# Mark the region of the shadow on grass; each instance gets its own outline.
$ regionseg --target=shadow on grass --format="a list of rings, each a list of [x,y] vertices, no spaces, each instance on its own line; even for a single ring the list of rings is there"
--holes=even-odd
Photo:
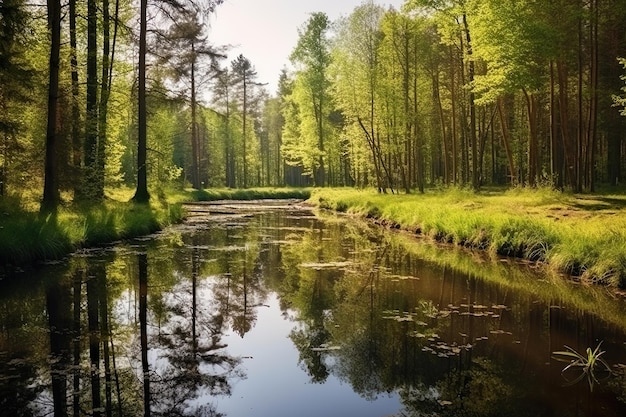
[[[584,196],[576,198],[578,202],[574,202],[572,206],[578,209],[591,211],[614,210],[620,210],[626,208],[626,197],[622,198],[612,197],[596,196],[592,196],[586,197]]]
[[[58,216],[54,214],[45,215],[23,212],[14,212],[9,214],[5,212],[0,223],[0,263],[21,265],[33,262],[37,260],[46,260],[59,259],[73,249],[72,241],[60,225]]]
[[[145,204],[109,202],[105,204],[76,206],[72,210],[62,211],[56,214],[42,215],[21,210],[3,211],[0,218],[0,265],[25,265],[43,261],[57,260],[80,248],[107,244],[119,240],[148,235],[157,231],[170,224],[182,221],[184,214],[180,204],[156,207]]]

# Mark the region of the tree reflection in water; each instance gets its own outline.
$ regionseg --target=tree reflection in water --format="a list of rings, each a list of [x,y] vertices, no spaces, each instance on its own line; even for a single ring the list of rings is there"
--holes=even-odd
[[[50,368],[53,402],[53,409],[55,417],[63,417],[68,415],[67,392],[67,383],[70,372],[70,353],[71,331],[72,327],[71,318],[71,290],[69,280],[64,280],[61,282],[55,282],[47,288],[46,295],[46,307],[48,315],[48,320],[50,332]]]
[[[190,282],[183,281],[173,287],[171,291],[162,294],[160,304],[164,310],[167,322],[159,326],[158,333],[151,335],[150,345],[156,352],[154,372],[151,376],[151,404],[154,415],[174,416],[179,415],[208,416],[219,415],[212,404],[205,402],[207,396],[230,395],[229,378],[233,377],[240,360],[229,356],[225,350],[226,346],[221,342],[224,318],[217,310],[209,310],[209,306],[198,304],[198,291],[200,267],[200,254],[197,248],[191,251],[192,264]],[[204,396],[203,401],[197,401]]]
[[[560,299],[543,301],[533,293],[509,290],[460,272],[455,268],[441,268],[434,264],[411,256],[395,236],[370,229],[341,224],[337,229],[332,223],[324,233],[314,229],[307,230],[296,243],[284,248],[283,261],[285,270],[291,271],[276,288],[282,300],[288,300],[287,308],[296,310],[297,327],[290,336],[299,352],[301,364],[311,376],[312,381],[325,381],[331,374],[348,383],[363,397],[370,400],[397,391],[405,408],[398,416],[528,416],[552,414],[557,410],[580,415],[594,415],[594,409],[602,409],[602,415],[619,415],[626,407],[616,402],[614,393],[606,389],[603,394],[584,392],[584,387],[573,387],[576,394],[563,388],[557,369],[550,359],[552,347],[574,342],[591,345],[599,338],[610,340],[613,351],[620,352],[621,331],[594,325],[598,319],[583,311],[561,308],[568,301]],[[522,273],[512,266],[502,272],[509,275]],[[529,282],[536,279],[531,269],[523,279]],[[347,266],[328,268],[333,262]],[[621,385],[616,392],[626,392]],[[337,247],[349,248],[342,253]]]
[[[238,369],[241,359],[229,356],[222,341],[225,319],[217,304],[202,303],[198,292],[208,292],[208,281],[201,277],[200,254],[197,250],[190,252],[192,266],[191,271],[180,270],[183,279],[176,278],[177,270],[171,259],[154,261],[156,269],[150,265],[153,249],[140,247],[115,252],[103,251],[101,255],[95,251],[76,256],[68,264],[48,269],[49,278],[35,285],[10,288],[11,297],[0,297],[0,416],[77,416],[81,415],[124,416],[132,415],[159,416],[193,415],[220,416],[211,403],[212,395],[230,395],[230,378],[244,376]]]
[[[563,387],[560,363],[551,363],[551,353],[566,344],[582,350],[602,340],[612,363],[625,363],[623,304],[585,289],[576,300],[577,288],[551,293],[558,286],[537,282],[537,270],[487,263],[477,264],[461,252],[419,246],[423,252],[416,256],[400,235],[337,220],[297,219],[276,212],[268,216],[241,218],[201,228],[75,256],[68,264],[45,268],[46,279],[35,285],[0,285],[0,415],[22,416],[73,415],[151,416],[220,415],[213,396],[228,396],[234,379],[243,378],[240,359],[231,355],[224,343],[224,332],[243,344],[262,315],[257,312],[274,292],[285,323],[293,326],[286,344],[297,349],[298,367],[291,371],[318,385],[340,381],[369,402],[390,395],[401,405],[397,417],[438,416],[531,416],[540,415],[621,416],[626,408],[626,379],[614,378],[590,392],[585,386]],[[442,253],[454,260],[444,265],[428,260]],[[622,311],[622,315],[601,315],[597,311]],[[290,367],[282,362],[270,366]],[[592,309],[600,301],[602,310]]]

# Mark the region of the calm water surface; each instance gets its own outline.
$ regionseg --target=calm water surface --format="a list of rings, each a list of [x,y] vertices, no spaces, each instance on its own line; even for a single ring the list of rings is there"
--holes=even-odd
[[[198,205],[188,223],[152,237],[76,254],[63,262],[32,271],[6,271],[0,284],[0,416],[145,415],[175,415],[247,417],[336,416],[626,416],[626,310],[623,300],[602,289],[585,288],[543,275],[537,266],[488,261],[476,254],[430,245],[403,234],[328,215],[319,217],[291,203]],[[554,359],[552,353],[568,346],[581,353],[600,344],[612,373],[599,370],[588,377],[578,368],[561,373],[566,364]]]

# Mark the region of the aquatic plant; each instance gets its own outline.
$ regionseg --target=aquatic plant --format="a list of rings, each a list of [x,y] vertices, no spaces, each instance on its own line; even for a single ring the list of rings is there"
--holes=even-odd
[[[564,345],[566,350],[553,352],[552,357],[556,360],[569,363],[561,372],[567,382],[566,386],[574,385],[586,377],[592,392],[594,384],[600,382],[597,377],[598,372],[608,372],[607,378],[612,373],[609,365],[602,357],[606,351],[600,351],[601,341],[593,351],[588,347],[586,350],[586,355],[581,354],[571,347]],[[579,374],[575,379],[570,380],[564,375],[569,369],[578,370]]]

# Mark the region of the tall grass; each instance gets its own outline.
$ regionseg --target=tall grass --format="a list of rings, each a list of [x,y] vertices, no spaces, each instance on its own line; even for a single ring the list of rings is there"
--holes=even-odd
[[[330,189],[315,189],[309,201],[321,207],[376,219],[380,223],[409,230],[442,242],[486,250],[493,255],[509,256],[548,263],[554,270],[578,276],[586,281],[626,287],[626,207],[626,196],[577,196],[546,189],[533,190],[521,189],[475,193],[464,189],[454,188],[449,190],[431,190],[422,195],[390,194],[379,194],[372,190]]]
[[[108,200],[98,205],[77,205],[67,208],[60,208],[56,214],[44,215],[12,206],[2,211],[0,222],[0,264],[24,264],[36,261],[58,259],[79,248],[112,242],[116,240],[144,235],[154,232],[172,223],[181,221],[185,215],[179,204],[171,205],[156,202],[150,205],[139,205],[129,202]]]

